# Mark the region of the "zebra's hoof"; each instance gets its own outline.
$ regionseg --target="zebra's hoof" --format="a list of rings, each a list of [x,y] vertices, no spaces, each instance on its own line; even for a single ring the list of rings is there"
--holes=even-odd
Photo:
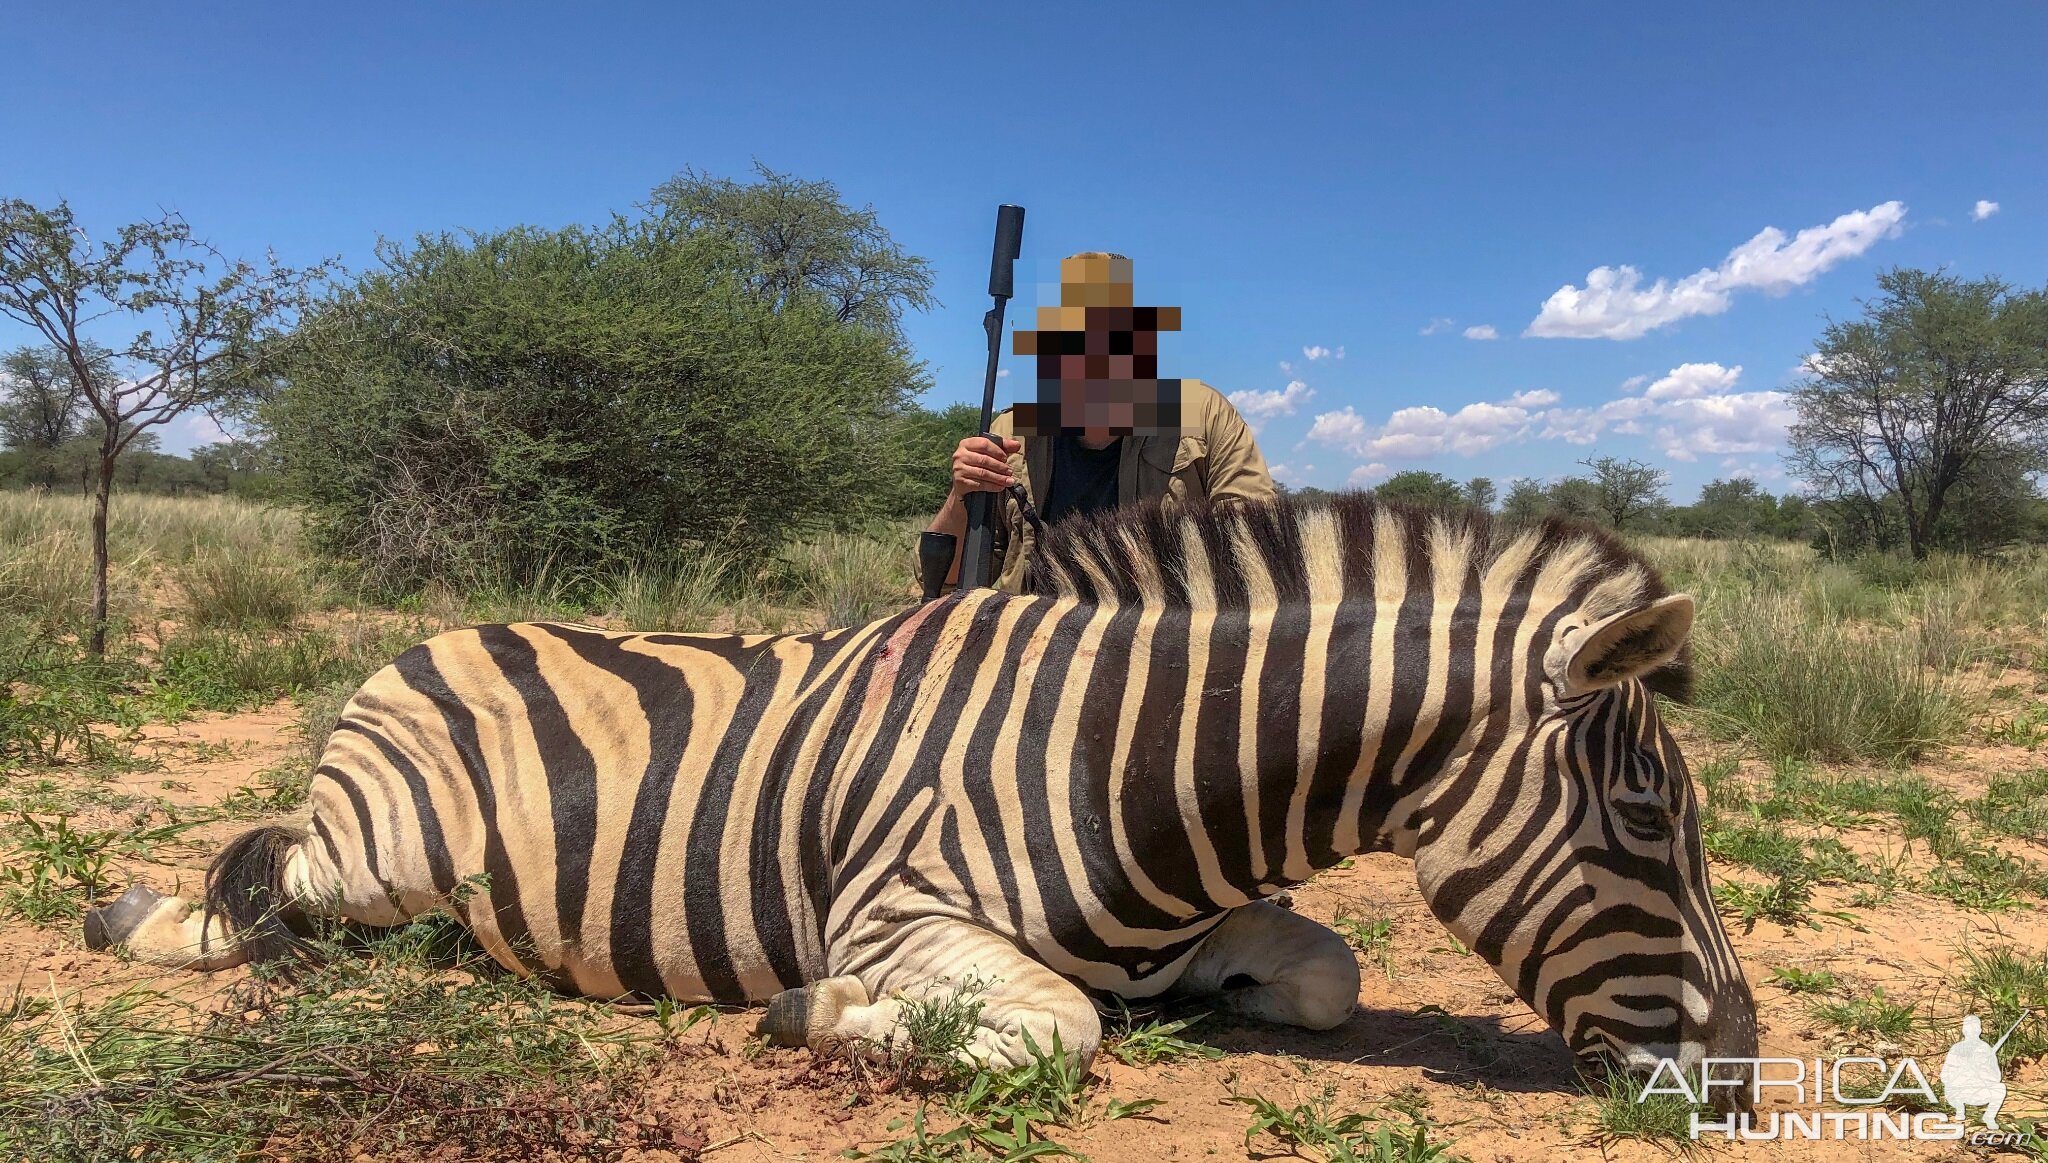
[[[89,950],[103,951],[121,944],[164,898],[161,894],[141,883],[128,888],[121,897],[111,904],[87,911],[83,923],[85,944]]]
[[[785,989],[772,998],[766,1012],[757,1025],[757,1033],[763,1036],[769,1045],[790,1046],[808,1046],[809,1020],[812,1006],[810,986]]]

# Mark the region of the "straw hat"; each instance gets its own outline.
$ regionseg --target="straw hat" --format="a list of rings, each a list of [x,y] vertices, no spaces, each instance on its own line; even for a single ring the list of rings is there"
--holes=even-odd
[[[1013,340],[1014,354],[1029,355],[1038,353],[1037,336],[1043,333],[1084,333],[1091,329],[1117,331],[1179,331],[1180,307],[1134,307],[1133,263],[1127,256],[1106,252],[1081,252],[1061,260],[1060,306],[1037,308],[1038,331],[1016,331]]]

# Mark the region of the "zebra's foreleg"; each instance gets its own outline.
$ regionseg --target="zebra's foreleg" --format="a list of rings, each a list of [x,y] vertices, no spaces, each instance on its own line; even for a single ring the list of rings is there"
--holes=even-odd
[[[1263,901],[1236,908],[1203,942],[1176,985],[1177,993],[1219,997],[1226,1009],[1261,1020],[1313,1029],[1329,1029],[1344,1022],[1360,996],[1360,970],[1355,954],[1342,938],[1322,924]]]
[[[920,1018],[952,1005],[975,1012],[974,1025],[959,1056],[969,1064],[1008,1067],[1030,1062],[1034,1051],[1049,1055],[1056,1044],[1085,1067],[1100,1046],[1101,1028],[1096,1009],[1081,990],[993,933],[963,921],[932,918],[892,947],[888,960],[777,995],[759,1027],[776,1044],[807,1045],[824,1053],[850,1049],[881,1058],[899,1051],[918,1035]]]

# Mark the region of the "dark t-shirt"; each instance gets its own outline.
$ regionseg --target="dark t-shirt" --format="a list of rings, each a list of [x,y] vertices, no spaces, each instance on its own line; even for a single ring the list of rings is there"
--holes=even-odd
[[[1043,504],[1039,506],[1043,520],[1050,524],[1070,515],[1091,513],[1116,507],[1118,499],[1118,473],[1122,449],[1121,436],[1099,451],[1086,447],[1077,436],[1063,433],[1054,437],[1049,486]]]

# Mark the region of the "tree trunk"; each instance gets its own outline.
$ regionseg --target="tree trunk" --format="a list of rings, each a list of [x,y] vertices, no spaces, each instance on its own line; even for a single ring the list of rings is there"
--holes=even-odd
[[[94,591],[90,640],[90,652],[95,657],[103,657],[105,652],[109,607],[108,513],[115,466],[115,451],[103,446],[95,491],[92,529],[93,547]]]

